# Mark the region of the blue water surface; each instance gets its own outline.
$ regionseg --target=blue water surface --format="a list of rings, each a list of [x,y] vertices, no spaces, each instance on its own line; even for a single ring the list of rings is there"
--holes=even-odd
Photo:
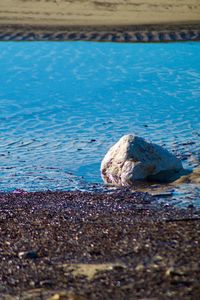
[[[108,148],[124,134],[133,133],[166,147],[181,158],[185,166],[192,168],[199,164],[200,152],[200,42],[143,44],[125,44],[82,42],[1,42],[0,48],[0,191],[8,191],[18,188],[32,191],[45,190],[88,188],[94,183],[102,183],[99,170],[101,161]]]

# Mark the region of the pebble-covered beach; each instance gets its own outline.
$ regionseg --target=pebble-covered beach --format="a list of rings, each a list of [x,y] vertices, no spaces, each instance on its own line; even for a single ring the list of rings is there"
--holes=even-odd
[[[132,193],[127,190],[120,190],[113,193],[65,192],[43,192],[29,193],[19,190],[12,193],[0,193],[0,291],[1,299],[35,299],[47,299],[51,300],[62,299],[183,299],[199,299],[200,291],[199,283],[200,273],[200,213],[190,204],[187,209],[182,210],[166,205],[157,203],[157,198],[150,196],[146,193]]]

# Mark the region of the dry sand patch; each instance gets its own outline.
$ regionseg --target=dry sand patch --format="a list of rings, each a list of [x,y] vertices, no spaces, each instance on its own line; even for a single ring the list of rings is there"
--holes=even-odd
[[[200,22],[200,2],[197,0],[146,0],[142,1],[136,0],[109,0],[105,1],[97,0],[96,1],[90,0],[35,0],[1,0],[0,7],[0,24],[48,25],[79,26],[91,26],[131,25],[150,24],[177,23],[182,22],[187,23]]]

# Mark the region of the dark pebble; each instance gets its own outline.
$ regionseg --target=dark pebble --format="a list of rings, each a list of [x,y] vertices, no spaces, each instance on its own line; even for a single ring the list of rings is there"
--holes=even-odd
[[[36,259],[40,257],[38,255],[37,252],[34,251],[30,251],[25,254],[25,258],[30,259]]]

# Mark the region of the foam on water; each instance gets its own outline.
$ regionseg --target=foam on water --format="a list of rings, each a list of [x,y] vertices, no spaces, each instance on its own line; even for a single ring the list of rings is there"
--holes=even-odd
[[[92,183],[101,183],[99,168],[101,160],[109,147],[124,134],[135,133],[149,140],[164,146],[173,152],[183,160],[184,166],[192,168],[199,165],[200,153],[200,43],[144,44],[124,44],[73,42],[54,42],[15,43],[0,43],[0,164],[0,191],[7,191],[19,188],[31,191],[51,189],[90,189]],[[183,185],[180,194],[177,189],[174,194],[176,199],[188,201],[183,195],[195,193],[194,197],[200,205],[199,188]]]

